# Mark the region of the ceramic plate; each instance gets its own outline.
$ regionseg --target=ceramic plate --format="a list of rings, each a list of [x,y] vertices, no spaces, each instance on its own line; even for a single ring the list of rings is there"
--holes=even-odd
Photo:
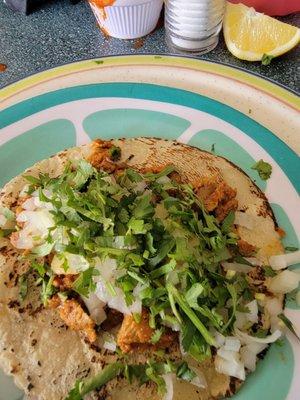
[[[219,64],[179,57],[150,56],[137,56],[111,57],[70,64],[40,73],[2,89],[2,110],[0,114],[0,186],[32,164],[65,148],[85,143],[97,137],[108,138],[144,136],[174,139],[208,150],[214,149],[216,154],[224,156],[242,168],[267,195],[279,224],[287,232],[283,241],[285,245],[299,247],[300,221],[298,192],[300,187],[299,173],[300,167],[297,155],[300,151],[299,124],[300,101],[296,95],[279,86],[248,73]],[[267,355],[234,398],[238,400],[262,399],[267,400],[299,400],[300,386],[300,345],[289,335],[285,340],[272,346]],[[0,376],[0,400],[14,400],[23,396],[7,377]],[[270,180],[263,182],[251,167],[259,158],[269,162],[274,169]],[[291,295],[286,303],[286,314],[300,328],[300,311]]]

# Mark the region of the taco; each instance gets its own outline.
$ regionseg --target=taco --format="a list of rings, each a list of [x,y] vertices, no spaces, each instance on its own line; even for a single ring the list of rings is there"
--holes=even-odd
[[[148,138],[137,138],[106,141],[96,140],[90,144],[66,150],[35,165],[8,183],[0,193],[0,227],[0,365],[25,392],[29,399],[53,400],[104,399],[192,399],[208,400],[234,395],[270,344],[281,337],[286,318],[282,318],[284,294],[298,286],[298,275],[284,268],[300,254],[285,255],[280,239],[283,233],[277,225],[268,201],[260,190],[243,171],[224,158],[174,141]]]

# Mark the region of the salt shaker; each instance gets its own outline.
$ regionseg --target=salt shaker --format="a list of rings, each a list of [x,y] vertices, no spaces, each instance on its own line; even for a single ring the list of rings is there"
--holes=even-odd
[[[218,38],[222,25],[223,18],[225,10],[225,0],[166,0],[165,7],[166,7],[165,16],[165,25],[168,44],[172,47],[180,51],[190,52],[200,54],[210,51],[215,48],[218,42]]]

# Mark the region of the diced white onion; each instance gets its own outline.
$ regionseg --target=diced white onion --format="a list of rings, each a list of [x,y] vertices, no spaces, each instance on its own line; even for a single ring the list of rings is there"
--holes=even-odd
[[[30,198],[26,199],[22,205],[23,210],[27,210],[34,211],[32,210],[42,209],[53,210],[54,208],[52,203],[50,202],[45,202],[40,200],[39,198],[39,194],[36,190],[36,192],[34,192]],[[48,190],[43,190],[43,192],[46,197],[51,198],[52,193]]]
[[[82,255],[69,253],[65,253],[67,261],[68,264],[70,268],[77,271],[77,272],[81,272],[87,270],[89,267],[90,266],[88,261]]]
[[[262,261],[258,259],[255,257],[244,257],[245,260],[248,261],[251,265],[256,266],[261,266],[263,265]]]
[[[193,385],[198,387],[202,389],[206,389],[207,387],[207,382],[204,375],[201,371],[194,369],[190,367],[192,370],[196,375],[190,382]]]
[[[283,309],[282,301],[281,301],[277,298],[268,298],[265,302],[265,311],[269,314],[270,328],[270,329],[272,333],[277,330],[281,330],[282,328],[282,322],[278,317],[279,314],[282,313]]]
[[[62,266],[64,262],[64,258],[61,254],[60,258],[59,256],[55,254],[51,262],[51,267],[52,271],[56,274],[65,274],[68,272],[64,270]],[[77,272],[75,271],[70,271],[70,268],[69,271],[70,272],[74,274]]]
[[[33,197],[31,197],[26,200],[25,201],[22,205],[22,208],[25,210],[30,211],[34,211],[36,209],[35,198]]]
[[[227,350],[231,351],[238,352],[241,346],[240,340],[237,338],[233,336],[229,336],[225,338],[225,342],[224,349]]]
[[[80,272],[84,271],[88,269],[90,265],[89,263],[82,255],[69,253],[68,252],[64,252],[59,255],[55,254],[52,260],[51,264],[51,268],[55,274],[76,274]],[[63,266],[65,262],[68,268],[65,270]]]
[[[162,375],[163,380],[164,379],[166,387],[166,392],[164,395],[163,400],[172,400],[173,398],[174,390],[173,379],[173,375],[172,373],[169,373]]]
[[[249,310],[249,313],[246,313],[246,317],[249,321],[253,323],[257,323],[258,321],[258,305],[256,300],[254,300],[246,304],[246,306]]]
[[[103,347],[103,348],[113,352],[115,352],[116,348],[116,343],[104,342]]]
[[[116,351],[116,347],[117,347],[115,340],[114,342],[112,341],[105,341],[103,345],[103,348],[108,350],[114,352]]]
[[[237,310],[236,315],[236,320],[234,326],[239,329],[243,329],[243,328],[247,323],[248,321],[246,313],[238,312]]]
[[[11,242],[12,245],[18,249],[31,249],[35,246],[34,245],[33,239],[31,235],[27,235],[25,231],[24,233],[24,230],[19,230],[21,231],[15,232],[13,233],[10,238]]]
[[[255,227],[257,217],[256,217],[245,212],[236,211],[235,214],[234,224],[237,225],[244,227],[251,230]]]
[[[100,272],[101,276],[105,281],[109,281],[113,276],[115,271],[117,268],[117,263],[115,259],[107,257],[103,260],[102,259],[101,261],[99,257],[95,258],[95,268]]]
[[[242,347],[240,351],[241,359],[245,366],[245,367],[251,371],[253,371],[256,369],[257,355],[263,351],[268,346],[267,344],[259,343],[255,343],[253,342]]]
[[[282,269],[287,268],[287,266],[293,265],[299,263],[300,263],[300,250],[297,250],[297,251],[285,254],[271,256],[269,259],[269,263],[271,267],[275,270],[279,270]]]
[[[114,286],[115,295],[111,294],[108,290],[106,286],[104,281],[98,278],[98,280],[95,293],[101,301],[108,304],[109,307],[129,316],[134,313],[141,313],[142,309],[142,303],[138,298],[129,306],[127,306],[124,295],[123,291],[119,288]]]
[[[256,354],[256,355],[260,353],[269,346],[267,345],[269,344],[253,342],[246,345],[246,346],[252,353]]]
[[[105,304],[105,303],[98,298],[94,293],[90,293],[89,297],[87,297],[81,296],[81,297],[85,304],[88,310],[91,317],[96,324],[100,325],[106,318],[106,314],[104,310]]]
[[[38,245],[47,237],[48,233],[48,229],[54,226],[54,222],[52,214],[48,210],[44,210],[30,211],[23,211],[17,216],[16,220],[24,226],[17,234],[12,236],[11,242],[16,248],[23,249],[31,249],[34,245]]]
[[[224,359],[218,355],[215,358],[215,368],[217,372],[221,373],[238,378],[242,380],[245,380],[245,369],[243,364],[239,361],[229,361]]]
[[[25,224],[30,232],[30,233],[34,233],[38,231],[42,234],[48,234],[48,228],[52,227],[54,226],[54,222],[52,214],[50,214],[48,210],[39,210],[37,211],[22,211],[16,218],[17,222],[25,223]]]
[[[250,321],[253,324],[258,322],[258,305],[256,300],[254,300],[245,305],[249,310],[249,312],[245,313],[237,311],[236,314],[236,320],[234,326],[239,329],[243,329],[244,326],[249,324]]]
[[[268,297],[265,302],[265,308],[271,316],[276,316],[282,312],[282,302],[277,298],[276,297],[272,298]]]
[[[272,343],[274,342],[282,336],[282,332],[279,330],[277,330],[270,335],[264,338],[260,338],[253,336],[250,335],[244,332],[243,332],[236,328],[235,330],[236,334],[236,335],[241,341],[243,343],[247,344],[255,342],[260,343]]]
[[[238,263],[232,262],[233,263],[227,262],[223,262],[221,263],[222,267],[226,270],[230,270],[233,271],[246,273],[250,272],[253,268],[252,266],[249,266],[245,264]]]
[[[225,336],[220,333],[216,331],[214,335],[216,347],[222,347],[220,346],[224,345],[225,341]]]
[[[59,254],[70,242],[69,235],[68,236],[67,228],[63,226],[59,226],[53,231],[52,232],[52,238],[54,241],[55,242],[54,246],[55,252],[56,250]]]
[[[224,346],[223,346],[217,350],[217,354],[224,359],[228,361],[234,361],[238,362],[239,360],[239,356],[238,352],[235,351],[225,350]]]
[[[246,346],[244,347],[242,347],[240,351],[241,359],[245,367],[251,371],[254,371],[256,368],[256,364],[257,358],[256,354],[249,350],[250,349]]]
[[[281,272],[276,276],[272,278],[269,284],[269,290],[274,293],[279,293],[283,294],[288,293],[292,291],[297,288],[299,283],[300,277],[297,273],[296,273],[292,271],[286,270],[282,272]]]
[[[136,299],[130,306],[128,306],[129,313],[132,314],[141,314],[142,310],[142,302],[140,300]]]
[[[166,176],[163,176],[157,179],[156,182],[160,184],[166,184],[170,182],[171,181],[169,177],[165,175]]]
[[[142,181],[136,183],[133,189],[136,192],[144,192],[147,186],[147,183],[146,182],[142,180]]]
[[[30,186],[29,184],[25,184],[19,193],[19,197],[24,197],[28,195],[29,186]]]

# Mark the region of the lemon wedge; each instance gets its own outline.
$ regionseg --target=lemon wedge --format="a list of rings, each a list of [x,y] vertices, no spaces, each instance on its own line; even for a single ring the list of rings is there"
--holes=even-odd
[[[265,56],[276,57],[285,53],[290,50],[298,44],[300,40],[300,29],[291,25],[281,22],[276,19],[255,11],[255,9],[246,6],[242,4],[232,4],[228,2],[226,8],[223,25],[225,41],[228,49],[233,55],[242,60],[255,61],[261,61]]]

